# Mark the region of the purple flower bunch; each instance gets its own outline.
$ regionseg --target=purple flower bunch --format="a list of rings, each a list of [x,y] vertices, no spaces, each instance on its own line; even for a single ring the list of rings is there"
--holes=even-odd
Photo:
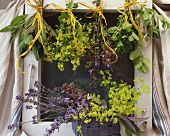
[[[86,65],[86,68],[90,68],[99,67],[105,67],[110,68],[111,65],[110,65],[114,60],[115,62],[116,57],[114,53],[107,47],[113,48],[113,44],[112,43],[107,36],[107,32],[106,32],[104,27],[103,29],[105,30],[101,30],[104,31],[105,35],[102,34],[100,29],[101,29],[100,26],[101,25],[98,21],[93,24],[94,28],[93,29],[93,33],[92,37],[94,40],[94,42],[91,47],[87,52],[85,56],[85,58],[89,59],[89,60]],[[106,44],[107,42],[107,46]]]
[[[56,87],[53,89],[49,89],[42,85],[42,83],[35,81],[34,85],[35,89],[29,89],[27,93],[25,93],[25,96],[19,96],[21,95],[16,96],[16,99],[24,103],[28,103],[25,108],[28,110],[34,109],[32,108],[40,109],[40,114],[34,115],[32,118],[31,122],[34,124],[42,121],[46,119],[46,118],[50,118],[54,120],[52,124],[50,129],[46,129],[44,136],[50,136],[55,130],[59,130],[60,126],[62,123],[66,123],[72,120],[73,119],[73,115],[77,115],[78,114],[87,108],[90,108],[90,97],[86,94],[84,90],[78,87],[73,83],[68,84],[66,83],[64,84],[60,87]],[[25,122],[21,122],[17,124],[12,124],[7,127],[10,129],[14,129],[15,127],[19,127]],[[44,119],[41,119],[40,115],[42,115],[45,114],[48,116]],[[55,116],[51,116],[46,114],[51,113],[51,112],[55,114],[57,115]]]

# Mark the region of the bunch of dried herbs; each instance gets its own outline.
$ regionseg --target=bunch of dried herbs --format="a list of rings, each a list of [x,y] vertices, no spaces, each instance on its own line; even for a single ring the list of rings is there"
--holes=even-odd
[[[91,23],[85,24],[80,23],[80,18],[78,21],[75,16],[74,18],[75,20],[75,26],[73,26],[73,19],[68,13],[62,12],[60,16],[58,18],[60,23],[56,26],[55,33],[56,33],[55,40],[50,43],[47,48],[51,60],[57,60],[58,64],[58,69],[62,71],[64,70],[64,63],[69,62],[73,65],[73,66],[72,70],[76,70],[80,63],[81,58],[84,56],[87,51],[91,46],[92,39],[91,38],[92,29],[92,25]]]
[[[46,48],[51,38],[56,35],[52,28],[47,24],[43,18],[42,13],[40,19],[41,20],[40,24],[38,22],[35,18],[36,14],[30,16],[26,14],[24,15],[18,16],[11,21],[10,25],[9,25],[4,28],[0,30],[0,32],[4,32],[11,31],[11,35],[10,42],[14,42],[13,41],[18,33],[19,35],[19,39],[20,43],[19,44],[19,48],[23,58],[27,53],[25,53],[31,49],[37,61],[39,58],[43,60],[47,60],[50,61],[49,58],[47,59],[48,55],[47,57],[48,52],[46,52]],[[42,26],[42,30],[40,32],[39,29],[41,23]],[[39,34],[40,35],[36,38],[35,38],[38,32]],[[32,41],[33,45],[31,47],[30,45]]]
[[[162,22],[163,29],[170,28],[170,23],[161,16],[156,13],[153,9],[147,8],[143,5],[137,5],[138,3],[134,6],[136,6],[136,13],[131,13],[130,9],[129,8],[125,6],[123,11],[120,13],[122,13],[118,18],[118,22],[116,26],[110,27],[108,31],[110,35],[114,45],[114,49],[119,56],[123,55],[124,54],[130,54],[129,58],[132,60],[136,69],[141,72],[146,73],[148,68],[150,65],[149,60],[142,54],[141,49],[142,45],[145,44],[149,44],[152,38],[159,38],[159,34],[158,21],[157,23],[156,21],[154,26],[154,19],[157,18]],[[143,24],[141,26],[141,20],[140,22],[141,18],[143,20]],[[132,1],[126,0],[126,2],[131,3],[132,3]],[[143,30],[139,27],[144,26]],[[140,29],[141,33],[139,31]]]

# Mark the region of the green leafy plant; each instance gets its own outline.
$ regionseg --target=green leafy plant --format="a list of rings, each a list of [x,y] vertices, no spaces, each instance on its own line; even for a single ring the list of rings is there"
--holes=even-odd
[[[114,45],[114,49],[118,54],[118,55],[122,56],[121,55],[129,53],[134,47],[134,46],[139,48],[140,46],[141,48],[141,42],[137,32],[132,26],[130,23],[126,23],[125,25],[125,20],[124,15],[119,15],[118,20],[118,25],[113,27],[110,27],[108,30],[108,31],[110,35]],[[128,21],[130,21],[129,19]]]
[[[26,18],[27,20],[28,15],[27,14],[25,15],[18,16],[11,21],[10,25],[7,26],[0,30],[0,32],[6,32],[11,31],[11,36],[10,41],[11,43],[14,39],[18,31],[22,29],[22,27],[25,23]]]
[[[150,91],[149,87],[145,84],[143,79],[138,79],[134,80],[137,86],[137,90],[135,90],[135,87],[126,83],[122,81],[119,83],[114,82],[111,77],[110,72],[106,70],[105,72],[101,71],[100,70],[100,74],[104,77],[101,83],[101,86],[106,86],[108,90],[107,96],[106,100],[101,100],[100,95],[92,94],[90,94],[90,108],[86,108],[80,112],[76,113],[78,114],[73,115],[74,120],[81,120],[85,123],[89,123],[90,122],[94,119],[102,124],[106,122],[109,122],[118,123],[118,121],[124,125],[126,129],[126,134],[131,135],[132,135],[132,133],[136,134],[138,136],[140,135],[140,131],[138,127],[134,124],[134,120],[137,121],[145,120],[148,118],[136,117],[132,117],[135,113],[139,115],[141,114],[142,110],[142,108],[138,107],[136,104],[139,99],[140,96],[145,93],[148,94]],[[81,135],[81,127],[82,126],[78,126],[77,131],[79,131]]]
[[[91,23],[87,24],[80,24],[80,23],[77,19],[75,22],[75,29],[74,26],[72,24],[72,18],[67,13],[63,12],[62,12],[60,16],[58,18],[60,22],[55,31],[56,34],[55,41],[48,45],[48,50],[51,60],[57,60],[58,64],[58,68],[62,71],[64,70],[64,63],[67,62],[71,62],[71,63],[73,66],[73,71],[74,69],[75,71],[80,64],[81,57],[82,58],[86,52],[89,47],[90,49],[90,44],[92,40],[91,38],[90,40],[90,35],[92,32],[92,27]],[[73,32],[74,30],[74,34]]]
[[[151,65],[150,64],[149,60],[145,57],[144,56],[140,51],[140,50],[137,49],[135,50],[130,53],[130,55],[129,59],[130,57],[130,61],[131,59],[134,64],[136,69],[137,69],[141,72],[146,73],[147,72],[147,68]]]
[[[52,37],[55,37],[56,35],[55,31],[48,25],[42,17],[42,25],[43,27],[41,32],[40,35],[42,38],[42,42],[39,36],[32,47],[32,51],[37,61],[40,58],[42,60],[52,61],[49,59],[47,59],[47,53],[49,53],[45,51],[45,47],[46,49],[50,40],[51,42]],[[38,27],[36,26],[39,24],[35,24],[34,27],[32,24],[34,20],[35,15],[32,16],[26,20],[24,25],[23,26],[20,36],[20,42],[19,46],[21,53],[21,54],[28,50],[29,46],[29,45],[36,35],[38,31]],[[43,43],[43,47],[42,45]]]
[[[170,23],[161,16],[156,13],[153,9],[147,8],[146,9],[145,4],[141,5],[135,3],[134,6],[136,6],[136,13],[132,14],[130,10],[125,6],[123,11],[120,13],[122,13],[118,18],[118,22],[116,26],[112,27],[110,27],[108,31],[110,35],[114,45],[113,49],[114,49],[119,56],[130,53],[130,58],[134,64],[136,69],[140,71],[141,72],[146,73],[149,66],[150,66],[149,61],[142,53],[140,50],[142,46],[143,43],[148,44],[151,40],[151,38],[160,38],[159,33],[158,22],[155,22],[155,26],[154,23],[154,19],[156,18],[162,22],[163,29],[170,28]],[[143,19],[143,24],[144,26],[143,33],[141,28],[140,30],[140,20]],[[131,0],[126,0],[127,4],[131,2]],[[140,33],[138,32],[141,31]]]
[[[22,55],[23,58],[27,53],[31,48],[36,60],[39,60],[40,57],[40,59],[50,61],[48,57],[48,53],[46,49],[48,43],[53,36],[57,36],[56,35],[52,28],[47,24],[43,18],[41,12],[40,14],[41,18],[40,16],[39,20],[35,20],[36,12],[34,15],[30,16],[27,15],[27,14],[19,16],[18,16],[11,21],[10,25],[9,25],[4,28],[0,30],[0,32],[6,32],[11,31],[11,35],[10,42],[12,42],[18,33],[20,35],[20,39],[19,48]],[[38,30],[41,29],[40,26],[40,25],[42,26],[42,30]],[[36,37],[37,33],[39,33],[38,37]]]
[[[160,24],[156,21],[155,23],[155,18],[161,21],[162,23],[162,27],[165,29],[170,28],[170,23],[160,15],[154,10],[149,8],[143,7],[141,7],[137,9],[136,17],[135,18],[137,19],[142,18],[144,22],[145,33],[147,34],[148,33],[150,37],[155,38],[159,38],[160,36],[159,32],[159,28],[158,24]]]

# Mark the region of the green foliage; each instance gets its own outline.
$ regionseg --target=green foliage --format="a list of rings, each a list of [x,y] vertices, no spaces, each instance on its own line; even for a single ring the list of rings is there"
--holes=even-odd
[[[38,31],[37,22],[36,22],[34,26],[32,25],[34,17],[35,17],[35,13],[33,16],[31,16],[25,20],[20,36],[20,41],[21,41],[19,45],[19,46],[21,53],[21,54],[25,52],[28,48],[30,43],[34,38]],[[53,29],[47,24],[43,18],[42,16],[42,22],[43,28],[40,34],[42,38],[42,40],[44,47],[48,47],[47,46],[52,37],[56,36],[56,35]],[[39,57],[41,60],[46,60],[47,54],[45,52],[41,42],[40,38],[39,36],[37,42],[36,40],[32,48],[32,51],[37,61],[38,59],[39,61]]]
[[[133,133],[137,136],[140,136],[141,134],[140,129],[133,123],[135,122],[132,122],[125,118],[121,118],[119,119],[120,123],[122,123],[123,124],[125,128],[125,132],[126,136],[132,136],[132,132]]]
[[[130,85],[129,85],[125,82],[121,81],[120,83],[117,83],[113,81],[112,80],[110,72],[107,70],[105,71],[100,71],[101,76],[102,75],[103,79],[101,83],[101,86],[106,86],[108,90],[108,97],[106,101],[102,100],[101,101],[100,95],[92,94],[90,94],[90,108],[87,108],[81,111],[76,115],[72,117],[76,120],[82,120],[86,123],[88,123],[92,121],[92,119],[94,119],[102,124],[106,122],[109,122],[118,123],[118,121],[124,125],[126,130],[126,134],[129,136],[133,133],[137,135],[138,136],[140,135],[140,131],[134,123],[134,121],[137,121],[143,119],[141,118],[137,118],[133,119],[133,117],[129,118],[129,116],[134,115],[136,112],[139,116],[142,112],[142,108],[138,107],[136,104],[142,94],[146,94],[150,93],[150,90],[148,86],[144,83],[144,79],[136,79],[135,78],[134,83],[136,83],[136,91],[134,86]]]
[[[11,21],[10,25],[9,25],[4,28],[0,30],[0,32],[4,32],[11,31],[11,36],[10,41],[11,43],[14,39],[17,33],[20,31],[20,40],[19,47],[21,54],[28,50],[30,42],[33,40],[38,31],[38,25],[37,20],[34,26],[31,24],[33,24],[33,20],[35,16],[35,14],[31,16],[29,16],[26,14],[24,15],[18,16]],[[42,36],[44,46],[47,46],[48,43],[53,36],[56,36],[55,32],[52,29],[44,20],[42,16],[42,21],[43,29],[40,35]],[[33,53],[37,61],[40,57],[43,61],[44,60],[47,54],[45,54],[44,50],[41,46],[41,42],[39,37],[37,41],[36,40],[32,48]]]
[[[74,3],[71,1],[70,2],[66,4],[67,9],[78,8],[78,2]]]
[[[91,38],[90,40],[90,35],[92,31],[92,27],[91,23],[87,24],[80,25],[78,21],[76,19],[76,23],[75,30],[74,27],[73,25],[72,27],[71,17],[65,13],[63,12],[58,18],[60,22],[59,27],[58,25],[55,31],[56,35],[55,41],[52,43],[48,45],[47,49],[49,53],[51,60],[57,60],[58,62],[58,67],[62,72],[64,69],[64,63],[67,62],[71,62],[71,63],[73,66],[72,70],[76,70],[77,68],[80,64],[80,60],[82,56],[86,53],[86,49],[90,48],[90,44]],[[74,36],[75,36],[76,40],[75,42]],[[73,35],[73,31],[74,31],[74,35]],[[76,44],[77,41],[77,46]]]
[[[129,20],[125,25],[125,20],[124,15],[120,15],[118,19],[118,25],[113,27],[109,28],[109,32],[111,36],[111,38],[114,43],[114,48],[115,50],[120,56],[124,54],[130,53],[130,56],[129,56],[133,63],[136,69],[140,71],[141,72],[146,73],[147,70],[150,65],[148,59],[141,53],[139,49],[142,47],[142,42],[138,35],[138,33],[133,26],[129,23],[127,23],[131,21]],[[125,12],[128,16],[128,12],[126,9]],[[147,18],[147,16],[148,15],[143,15],[146,16],[145,18]],[[136,20],[136,24],[138,19],[138,17]],[[137,50],[134,50],[135,49]]]
[[[160,22],[156,21],[156,22],[154,21],[155,19],[155,18],[161,21],[162,23],[162,27],[165,29],[170,28],[170,23],[160,15],[159,14],[155,12],[155,10],[148,8],[144,7],[139,7],[141,8],[138,8],[136,17],[137,16],[136,20],[137,19],[140,18],[138,17],[143,18],[144,22],[144,26],[146,27],[145,33],[147,33],[148,32],[150,36],[151,37],[155,38],[159,38],[160,36],[159,32],[159,28],[158,23]],[[155,22],[155,25],[154,23],[154,22]]]
[[[130,61],[131,59],[134,64],[136,69],[141,72],[144,73],[146,73],[149,66],[150,66],[150,62],[149,61],[140,51],[140,50],[137,49],[133,51],[130,53]]]
[[[123,55],[124,54],[130,53],[130,58],[134,64],[136,69],[140,71],[141,72],[146,73],[147,70],[150,65],[149,62],[149,60],[138,50],[142,47],[143,39],[140,39],[137,31],[132,24],[129,13],[127,9],[124,9],[124,12],[128,17],[127,23],[123,14],[119,15],[118,19],[118,23],[116,26],[112,27],[110,27],[108,31],[110,35],[114,45],[114,49],[119,56]],[[154,38],[158,38],[160,37],[159,33],[158,22],[157,20],[154,25],[154,22],[155,18],[156,18],[162,22],[162,27],[165,29],[170,28],[170,23],[166,20],[160,15],[159,15],[152,9],[141,6],[143,7],[137,7],[136,15],[133,17],[135,22],[138,26],[140,26],[139,21],[142,18],[144,22],[144,28],[143,35],[149,35],[149,38],[153,37]],[[144,43],[146,41],[147,43],[148,39],[145,39],[145,36],[144,37]],[[135,49],[137,50],[133,51],[131,51]]]
[[[121,56],[121,55],[129,53],[132,49],[136,47],[137,48],[139,48],[141,45],[141,40],[140,42],[139,37],[137,32],[133,27],[133,26],[127,22],[125,25],[125,20],[124,15],[119,15],[118,19],[118,23],[117,26],[112,27],[111,26],[108,30],[109,33],[113,42],[114,46],[114,50],[115,50],[117,54]],[[126,14],[128,14],[128,11],[125,11]]]
[[[0,30],[0,32],[6,32],[11,31],[11,36],[10,41],[11,43],[14,39],[19,30],[21,30],[23,25],[24,25],[26,19],[28,15],[26,14],[24,15],[18,16],[12,20],[13,21],[9,24],[11,25],[9,25],[4,28]]]

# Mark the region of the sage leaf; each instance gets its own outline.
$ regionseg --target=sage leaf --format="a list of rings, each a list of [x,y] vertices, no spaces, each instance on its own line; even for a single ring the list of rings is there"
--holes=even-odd
[[[134,39],[132,35],[131,34],[128,38],[129,41],[133,41]]]
[[[146,10],[145,10],[143,14],[143,16],[144,20],[148,20],[150,16],[149,12]]]
[[[143,73],[146,73],[147,69],[147,67],[145,66],[140,67],[143,69],[141,69]]]
[[[135,59],[138,57],[140,57],[138,56],[142,53],[138,50],[134,50],[136,51],[132,51],[130,54],[130,60],[134,60]]]
[[[27,36],[32,33],[34,32],[35,28],[35,26],[31,26],[27,29],[25,29],[24,34],[26,36]]]
[[[42,29],[42,33],[40,34],[42,34],[42,38],[43,42],[47,41],[47,37],[44,29]]]
[[[32,25],[34,17],[34,15],[30,17],[25,23],[24,28],[28,28]]]
[[[141,68],[143,63],[141,62],[139,62],[139,63],[135,65],[136,70],[137,69]]]
[[[126,134],[126,136],[132,136],[132,131],[128,125],[126,124],[124,120],[120,119],[120,122],[124,125]]]
[[[23,28],[20,35],[21,40],[24,40],[26,36],[25,33],[26,29]]]
[[[33,39],[33,37],[30,33],[26,39],[24,39],[24,42],[27,46]]]
[[[24,41],[21,41],[19,45],[20,52],[23,53],[28,45],[25,44]]]
[[[27,46],[27,43],[26,45],[24,41],[21,41],[19,45],[19,49],[21,50]]]
[[[121,117],[121,119],[127,124],[125,125],[129,125],[127,126],[133,131],[131,132],[136,133],[136,128],[134,126],[133,122],[129,121],[127,118]]]
[[[110,27],[108,30],[108,33],[112,33],[111,34],[115,32],[117,29],[117,27],[115,25],[114,27]]]
[[[148,67],[150,66],[150,63],[148,59],[144,57],[143,59],[143,63]]]
[[[0,32],[4,32],[11,31],[14,29],[17,29],[17,26],[13,26],[9,25],[10,26],[7,26],[4,28],[0,30]]]
[[[39,58],[38,53],[37,46],[35,45],[33,45],[32,50],[33,53],[37,61],[38,61]]]
[[[15,38],[16,34],[14,33],[12,33],[10,39],[10,41],[8,42],[12,43]]]
[[[139,41],[139,37],[133,32],[132,33],[133,38],[134,38],[138,41]]]
[[[24,15],[18,16],[12,20],[11,24],[9,24],[14,26],[17,25],[21,23],[25,20],[28,15],[26,14]]]
[[[135,125],[134,125],[136,129],[136,134],[135,132],[136,136],[140,136],[141,134],[141,132],[139,128]]]
[[[44,60],[45,56],[43,49],[43,47],[39,44],[41,43],[37,44],[40,45],[40,49],[38,51],[39,58],[42,60]]]

